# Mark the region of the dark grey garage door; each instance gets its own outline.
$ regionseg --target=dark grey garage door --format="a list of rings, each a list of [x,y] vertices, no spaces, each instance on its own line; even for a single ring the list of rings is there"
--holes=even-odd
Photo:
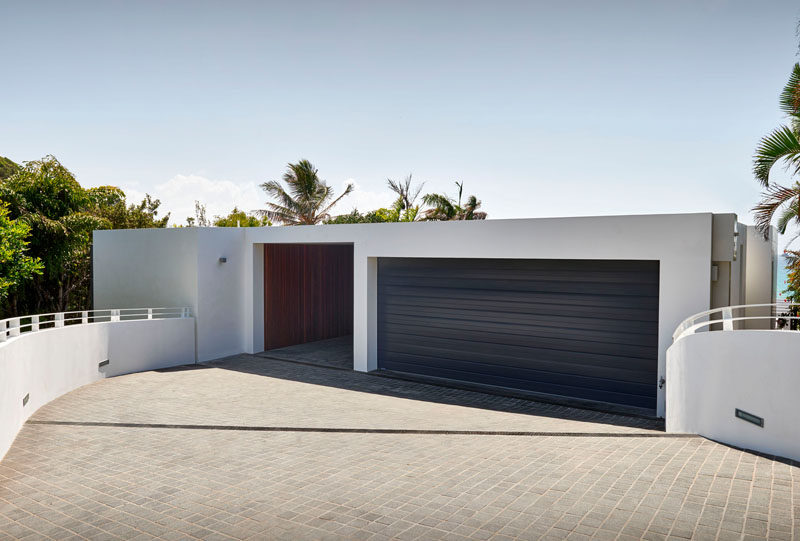
[[[378,368],[617,404],[655,409],[656,399],[659,265],[654,261],[446,259],[380,258],[378,269]]]

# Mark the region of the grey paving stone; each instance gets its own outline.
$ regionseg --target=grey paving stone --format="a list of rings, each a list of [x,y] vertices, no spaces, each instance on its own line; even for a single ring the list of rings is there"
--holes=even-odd
[[[737,450],[699,438],[665,438],[649,420],[623,417],[250,356],[239,356],[188,369],[143,373],[106,380],[78,389],[42,408],[23,429],[0,467],[0,539],[46,538],[131,539],[524,539],[741,538],[748,536],[782,539],[800,538],[800,467]],[[526,436],[482,435],[486,430],[540,433]],[[479,432],[475,434],[431,434],[430,430]],[[206,425],[202,428],[168,428],[162,425]]]

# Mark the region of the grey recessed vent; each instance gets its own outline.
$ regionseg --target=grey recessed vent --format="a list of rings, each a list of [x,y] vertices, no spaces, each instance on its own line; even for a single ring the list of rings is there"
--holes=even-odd
[[[743,410],[736,408],[735,411],[735,416],[738,418],[763,428],[764,426],[764,420],[763,418],[747,412]]]
[[[110,361],[107,359],[103,361],[101,361],[98,365],[98,367],[101,368],[108,365]]]
[[[29,393],[25,395],[22,400],[23,407],[26,406],[29,400]]]

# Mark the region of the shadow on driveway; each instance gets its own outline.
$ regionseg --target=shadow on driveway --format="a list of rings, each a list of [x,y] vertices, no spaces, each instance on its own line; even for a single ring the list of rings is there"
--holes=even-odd
[[[380,374],[359,372],[343,369],[340,363],[318,363],[311,357],[319,354],[306,346],[303,356],[291,357],[289,347],[253,355],[245,354],[228,357],[184,368],[189,370],[203,367],[224,369],[273,378],[324,386],[362,393],[369,393],[398,398],[444,404],[502,412],[520,414],[649,430],[663,430],[663,422],[659,420],[589,410],[513,397],[485,393],[472,390],[448,387],[429,383],[384,377]]]

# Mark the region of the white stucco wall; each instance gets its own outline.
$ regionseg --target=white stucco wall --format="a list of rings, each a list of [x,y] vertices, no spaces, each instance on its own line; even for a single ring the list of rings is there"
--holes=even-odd
[[[668,432],[695,433],[727,444],[793,459],[800,460],[800,424],[796,418],[800,407],[800,364],[796,353],[800,350],[800,333],[788,331],[754,330],[704,332],[683,337],[670,347],[667,353],[667,392],[666,427]],[[759,427],[735,417],[736,408],[764,418],[764,428]]]
[[[362,371],[375,369],[377,365],[377,335],[376,320],[377,298],[375,257],[449,257],[659,260],[661,273],[659,319],[659,375],[664,374],[665,354],[675,327],[689,314],[708,309],[710,296],[711,213],[698,214],[560,218],[458,222],[437,222],[345,225],[317,227],[271,228],[255,228],[246,230],[245,245],[250,246],[260,243],[352,242],[354,246],[354,368]],[[658,413],[664,415],[664,394],[659,390]],[[263,320],[253,324],[254,333],[263,332]]]
[[[240,351],[255,352],[263,349],[263,253],[260,247],[265,243],[351,243],[354,247],[354,368],[364,371],[376,368],[377,358],[376,297],[377,257],[448,257],[659,260],[661,273],[659,316],[659,376],[664,374],[665,354],[675,328],[687,315],[709,309],[712,213],[693,214],[592,217],[503,220],[216,229],[201,228],[162,230],[106,231],[95,233],[94,295],[96,308],[146,305],[139,298],[151,299],[150,304],[192,306],[198,324],[198,359],[202,361]],[[664,396],[659,390],[658,413],[663,416]],[[217,263],[220,255],[228,258],[226,265]],[[177,287],[152,284],[160,281]]]
[[[251,277],[245,277],[244,256],[244,228],[173,228],[165,229],[94,231],[94,262],[93,289],[95,309],[127,307],[164,306],[189,306],[197,320],[197,349],[199,362],[246,351],[243,329],[248,319],[246,315],[243,281]],[[219,262],[220,257],[226,258],[226,263]]]
[[[140,371],[194,363],[194,318],[127,321],[74,325],[21,335],[0,344],[0,459],[5,455],[22,425],[36,410],[50,401],[81,386],[103,378]],[[110,361],[107,366],[98,369],[98,364],[106,359]],[[29,395],[29,402],[23,406],[23,396]]]
[[[202,228],[197,231],[197,301],[196,305],[198,360],[204,361],[235,354],[245,351],[245,337],[243,331],[249,318],[245,308],[244,288],[243,284],[249,277],[245,277],[244,236],[244,228]],[[220,257],[226,258],[226,263],[219,262]]]
[[[746,232],[745,277],[746,283],[744,304],[767,304],[776,302],[777,262],[777,237],[774,227],[770,238],[766,239],[758,232],[754,226],[745,226]],[[751,320],[744,323],[744,327],[750,329],[770,329],[771,320]],[[771,316],[771,308],[767,307],[760,308],[747,308],[744,314],[736,314],[750,316]]]
[[[93,289],[95,309],[179,306],[187,306],[196,311],[197,307],[198,259],[197,228],[173,228],[169,229],[158,229],[95,231],[93,235]]]

